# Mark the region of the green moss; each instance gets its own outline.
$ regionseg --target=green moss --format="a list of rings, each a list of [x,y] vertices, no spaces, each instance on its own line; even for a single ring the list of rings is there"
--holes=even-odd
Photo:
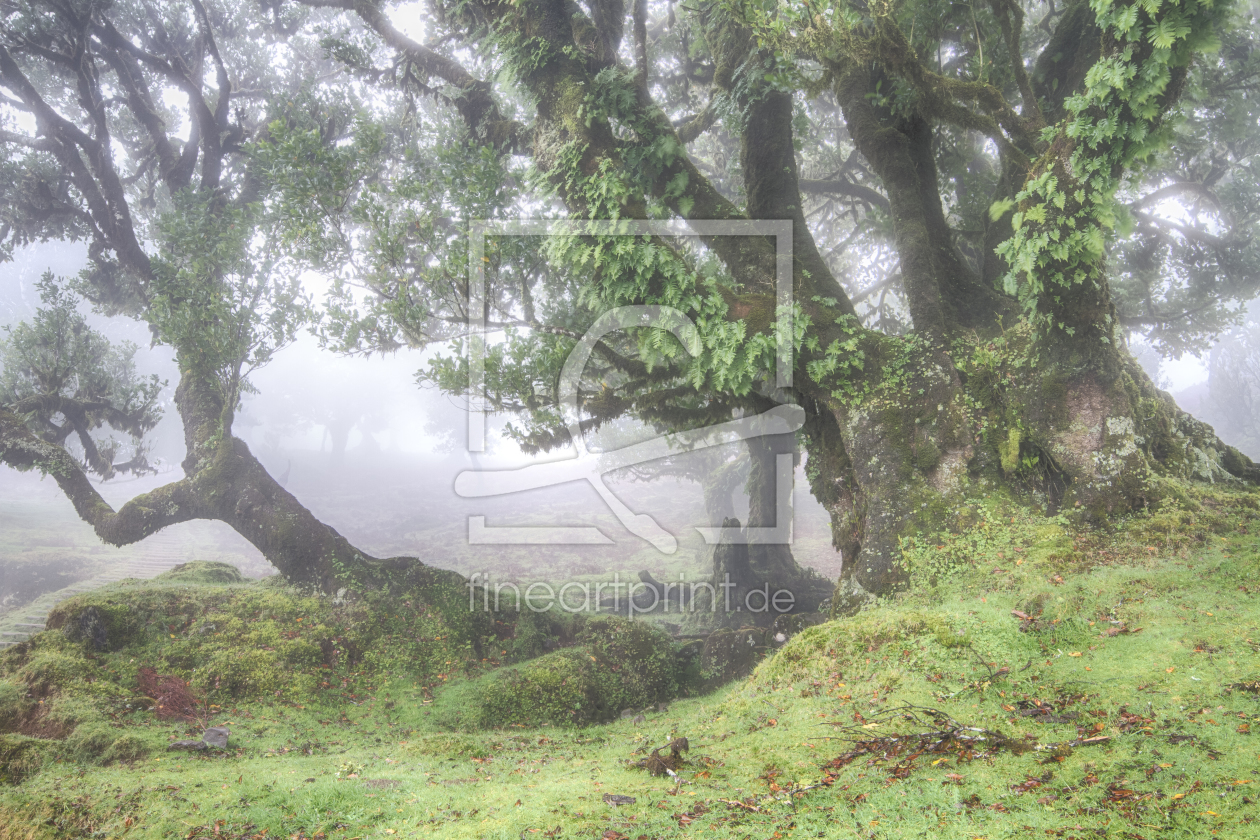
[[[196,585],[238,584],[246,581],[235,566],[226,563],[213,561],[190,561],[176,566],[153,579],[158,582],[177,582]]]
[[[1020,447],[1022,435],[1019,427],[1013,426],[1008,429],[1006,440],[999,443],[998,447],[1002,469],[1005,474],[1010,475],[1014,474],[1020,467]]]
[[[83,763],[94,764],[104,763],[104,755],[109,751],[115,740],[119,737],[116,728],[103,723],[81,725],[65,740],[64,749],[67,758]]]
[[[917,441],[913,453],[915,468],[921,473],[928,473],[940,463],[941,453],[938,445],[930,436],[926,436],[922,439]]]
[[[64,686],[87,686],[91,684],[95,669],[83,656],[79,649],[66,643],[58,644],[54,638],[45,643],[35,646],[28,657],[14,674],[33,696],[42,697],[52,694]]]
[[[18,784],[27,776],[35,772],[42,766],[50,742],[17,734],[0,734],[0,784]]]
[[[581,621],[575,635],[576,644],[518,665],[499,669],[471,682],[451,686],[438,699],[437,712],[441,720],[459,728],[491,728],[526,725],[584,725],[612,720],[624,709],[645,707],[675,697],[682,686],[683,667],[671,639],[647,624],[614,617],[596,617]]]
[[[134,694],[136,669],[143,666],[187,681],[207,702],[220,703],[265,697],[306,698],[321,692],[340,692],[378,683],[387,674],[428,686],[440,685],[442,675],[479,665],[490,627],[489,616],[469,614],[466,590],[458,592],[449,573],[422,569],[416,574],[434,577],[432,589],[406,588],[397,593],[375,592],[345,603],[307,595],[285,585],[234,582],[235,570],[222,564],[188,564],[182,575],[143,582],[127,581],[61,602],[49,616],[49,630],[0,654],[0,676],[10,676],[38,698],[72,690],[109,700]],[[95,645],[92,635],[106,637],[104,646]]]
[[[78,726],[65,741],[62,750],[63,757],[69,760],[92,765],[106,765],[121,761],[134,761],[147,755],[149,750],[144,741],[134,733],[126,732],[120,733],[117,725],[103,722],[90,722]]]
[[[1042,375],[1040,382],[1040,397],[1043,405],[1053,413],[1052,420],[1061,422],[1068,419],[1068,407],[1067,403],[1069,391],[1067,378],[1061,371],[1054,371]]]
[[[25,696],[26,692],[25,688],[10,680],[2,680],[0,684],[0,732],[13,730],[21,719],[26,715],[31,705],[31,701],[27,700]]]

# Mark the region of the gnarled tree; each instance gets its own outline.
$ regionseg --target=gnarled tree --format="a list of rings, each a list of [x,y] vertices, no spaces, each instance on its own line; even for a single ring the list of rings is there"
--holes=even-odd
[[[0,90],[6,125],[0,133],[0,234],[5,249],[51,239],[87,241],[90,265],[68,284],[103,311],[146,321],[157,340],[173,347],[181,374],[175,396],[187,446],[182,478],[113,509],[92,485],[78,459],[61,445],[71,430],[82,440],[89,468],[104,475],[116,469],[86,433],[100,424],[138,435],[152,427],[155,387],[128,381],[129,371],[117,371],[110,385],[85,393],[67,392],[67,382],[89,384],[97,367],[128,362],[128,350],[93,353],[81,346],[92,337],[73,323],[73,304],[57,291],[34,325],[47,346],[59,342],[79,349],[59,362],[78,367],[41,378],[39,364],[21,357],[30,328],[15,332],[5,357],[6,404],[0,412],[0,460],[12,467],[41,470],[55,479],[83,519],[110,545],[132,544],[172,524],[196,518],[222,520],[246,537],[289,579],[332,591],[351,583],[376,583],[383,568],[413,566],[405,558],[389,564],[358,551],[275,482],[230,430],[248,374],[288,343],[310,315],[291,268],[269,256],[263,180],[248,146],[266,126],[269,104],[299,92],[304,80],[330,69],[314,39],[295,37],[277,10],[250,3],[106,3],[93,0],[6,3],[0,11]],[[286,62],[275,60],[274,45],[283,42]]]
[[[1165,477],[1256,480],[1257,467],[1160,394],[1127,354],[1128,330],[1178,352],[1222,327],[1256,287],[1255,255],[1246,235],[1257,205],[1243,177],[1254,133],[1230,127],[1221,98],[1252,114],[1256,79],[1250,37],[1226,4],[1076,0],[1063,7],[1005,0],[964,7],[924,0],[782,4],[547,0],[434,2],[422,43],[398,28],[387,5],[367,0],[307,0],[239,6],[208,0],[171,8],[33,0],[6,6],[0,68],[6,108],[30,114],[34,131],[5,130],[6,235],[16,242],[54,235],[89,238],[93,263],[78,287],[97,304],[149,321],[182,361],[178,405],[188,436],[187,476],[152,503],[111,511],[65,468],[62,451],[6,417],[4,460],[51,470],[100,533],[125,542],[189,515],[221,518],[246,535],[289,576],[330,586],[362,557],[273,483],[229,431],[243,375],[285,342],[307,313],[297,288],[276,278],[307,264],[335,276],[322,334],[336,350],[359,352],[464,340],[469,322],[467,220],[557,214],[577,219],[791,220],[793,306],[777,300],[775,243],[763,237],[556,236],[492,238],[486,249],[485,323],[504,334],[486,360],[488,405],[521,413],[519,441],[535,449],[567,444],[557,385],[568,350],[611,307],[648,304],[679,310],[695,324],[697,341],[684,347],[664,329],[644,327],[605,336],[578,388],[585,430],[627,415],[671,432],[799,402],[813,492],[831,511],[834,541],[847,560],[838,609],[900,586],[899,538],[950,525],[951,513],[972,489],[1031,484],[1045,502],[1100,519],[1157,501]],[[423,375],[453,392],[465,389],[467,362],[453,351]],[[792,388],[775,386],[778,339],[794,344]],[[188,138],[175,139],[166,88],[187,99]],[[766,575],[791,577],[794,562],[766,556]],[[1181,199],[1200,215],[1171,219],[1162,203]],[[1193,131],[1177,120],[1180,105],[1202,119]],[[270,61],[263,40],[284,51],[285,62]],[[1202,140],[1235,133],[1223,151]]]

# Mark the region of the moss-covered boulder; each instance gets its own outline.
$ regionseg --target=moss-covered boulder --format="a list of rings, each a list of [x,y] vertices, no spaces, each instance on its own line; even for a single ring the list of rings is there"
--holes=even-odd
[[[41,699],[71,694],[91,698],[100,716],[136,708],[138,670],[144,668],[186,681],[201,702],[219,705],[267,697],[270,701],[361,693],[392,679],[408,679],[428,693],[452,674],[480,672],[495,634],[491,616],[468,609],[467,591],[460,596],[443,578],[428,589],[360,593],[352,598],[327,598],[281,585],[245,580],[233,567],[217,563],[191,563],[148,581],[127,580],[63,601],[50,613],[46,631],[0,653],[0,679],[9,678],[25,696]]]
[[[452,725],[461,728],[491,728],[509,726],[582,725],[611,721],[625,708],[641,708],[673,698],[687,688],[685,664],[671,638],[647,624],[616,617],[596,617],[577,620],[572,645],[518,665],[502,668],[468,683],[453,685],[439,697],[438,713]]]

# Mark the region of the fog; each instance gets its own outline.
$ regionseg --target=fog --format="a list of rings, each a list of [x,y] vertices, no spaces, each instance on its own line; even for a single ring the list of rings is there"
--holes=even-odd
[[[663,579],[681,574],[693,579],[708,573],[708,550],[695,527],[721,524],[708,521],[701,485],[685,479],[691,454],[671,459],[672,468],[650,480],[623,471],[606,476],[609,487],[636,513],[647,513],[678,539],[677,551],[666,554],[626,530],[589,483],[578,481],[485,499],[461,499],[452,486],[461,470],[515,468],[531,461],[571,458],[564,449],[530,460],[503,432],[504,417],[490,418],[486,453],[468,453],[466,400],[417,386],[414,374],[427,363],[423,351],[402,351],[387,356],[347,357],[321,349],[315,336],[304,335],[251,377],[256,392],[244,396],[233,430],[277,479],[317,516],[362,549],[378,556],[415,556],[427,564],[517,582],[634,576],[644,569]],[[76,514],[52,480],[0,466],[0,617],[38,619],[67,588],[129,575],[149,576],[189,558],[230,561],[252,578],[276,573],[259,552],[222,522],[198,521],[175,526],[135,546],[106,547]],[[168,346],[152,346],[146,325],[93,313],[83,304],[91,325],[115,341],[136,342],[138,372],[164,378],[164,417],[151,435],[150,459],[158,474],[96,482],[102,495],[114,506],[182,476],[183,432],[172,404],[178,369]],[[85,249],[74,244],[52,243],[19,250],[0,289],[0,321],[10,325],[31,316],[40,302],[34,285],[46,270],[66,278],[85,265]],[[1176,395],[1183,406],[1209,422],[1222,419],[1217,401],[1208,398],[1208,354],[1167,361],[1137,342],[1131,348],[1156,382]],[[828,517],[809,492],[802,467],[798,467],[793,493],[793,551],[799,562],[831,578],[839,574],[843,559],[831,548]],[[608,539],[605,545],[471,545],[469,517],[483,517],[487,528],[553,525],[594,526]],[[1256,457],[1254,439],[1238,433],[1239,424],[1222,423],[1223,437]],[[651,436],[650,429],[621,426],[615,437],[621,442]],[[737,516],[747,516],[747,499],[740,488],[733,503]],[[718,452],[737,459],[743,452],[732,443]]]
[[[678,539],[678,550],[667,555],[625,529],[588,483],[579,481],[487,499],[460,499],[452,485],[462,470],[515,468],[529,461],[501,429],[508,418],[489,419],[486,452],[471,456],[466,449],[467,401],[417,386],[414,375],[426,362],[419,350],[366,358],[341,356],[321,349],[315,337],[306,334],[250,378],[257,392],[244,396],[233,429],[273,476],[314,513],[360,548],[377,556],[414,556],[431,565],[513,581],[632,577],[647,569],[660,579],[707,575],[707,549],[695,527],[722,524],[708,521],[700,484],[666,475],[648,481],[624,471],[607,476],[607,484],[635,513],[648,513]],[[276,572],[257,550],[222,522],[200,521],[174,526],[137,545],[118,548],[103,545],[50,479],[0,466],[0,616],[38,618],[65,587],[130,574],[147,577],[186,559],[212,559],[234,563],[248,576],[259,577]],[[114,507],[183,475],[180,464],[185,452],[182,429],[172,404],[178,369],[168,346],[152,346],[146,325],[92,313],[88,321],[112,340],[138,343],[137,371],[165,379],[163,419],[151,434],[150,461],[160,472],[142,477],[122,476],[94,484]],[[47,244],[17,252],[0,291],[0,320],[9,325],[31,316],[40,303],[34,285],[45,270],[62,277],[75,275],[85,262],[84,249],[72,244]],[[829,577],[838,576],[843,559],[831,548],[828,516],[809,494],[802,467],[797,469],[793,498],[793,549],[798,561]],[[477,516],[490,528],[553,525],[598,527],[609,545],[469,545],[469,518]],[[618,444],[653,435],[648,428],[617,428]],[[735,493],[734,510],[741,519],[748,513],[743,489]],[[675,475],[688,472],[688,456],[672,459]],[[573,455],[562,449],[531,460],[560,460]],[[742,445],[732,444],[718,452],[732,458],[742,456]]]

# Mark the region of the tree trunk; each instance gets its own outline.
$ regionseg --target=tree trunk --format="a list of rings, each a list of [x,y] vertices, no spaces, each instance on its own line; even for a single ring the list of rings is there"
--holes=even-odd
[[[785,524],[779,521],[779,514],[790,514],[795,467],[799,460],[794,434],[750,438],[746,443],[750,457],[750,471],[747,485],[750,503],[747,527],[752,528],[780,528]],[[771,612],[814,612],[824,600],[830,597],[833,585],[810,570],[804,569],[797,563],[789,543],[756,541],[747,546],[749,579],[737,582],[744,588],[791,593],[791,609]],[[790,466],[785,477],[779,464],[780,456],[790,456]]]
[[[1153,505],[1162,495],[1160,476],[1211,481],[1256,480],[1257,467],[1159,391],[1124,349],[1103,267],[1099,264],[1085,282],[1038,300],[1038,316],[1055,327],[1034,329],[1021,316],[1016,301],[999,293],[993,285],[1007,269],[991,248],[1010,235],[1009,215],[986,230],[986,254],[977,276],[956,251],[940,204],[928,118],[919,114],[896,114],[876,106],[882,74],[865,65],[837,68],[836,92],[852,139],[887,189],[903,282],[915,332],[904,338],[858,336],[863,357],[841,375],[798,385],[812,402],[813,416],[806,428],[813,492],[831,513],[834,545],[844,552],[844,571],[832,606],[835,614],[855,610],[873,596],[892,592],[907,581],[898,561],[902,538],[957,528],[955,512],[969,491],[1032,486],[1050,510],[1063,508],[1093,521]],[[1083,2],[1074,6],[1057,33],[1058,56],[1037,66],[1040,90],[1073,90],[1098,56],[1098,32]],[[1004,155],[1002,196],[1013,196],[1032,174],[1017,151]],[[1057,120],[1064,99],[1062,92],[1047,99]],[[1067,156],[1046,154],[1038,165],[1056,166]]]
[[[330,464],[335,469],[339,469],[344,466],[345,457],[349,436],[354,427],[354,421],[347,421],[343,418],[335,418],[328,423],[326,428],[331,438],[331,449]]]
[[[741,483],[746,483],[746,463],[738,460],[716,464],[701,479],[705,507],[709,522],[715,525],[719,525],[728,519],[736,517],[733,494]]]
[[[68,450],[35,437],[18,417],[0,409],[0,461],[19,469],[38,469],[54,478],[80,515],[106,544],[121,546],[136,543],[170,525],[195,519],[221,520],[246,538],[288,581],[329,594],[348,588],[364,589],[397,586],[462,586],[462,578],[456,573],[432,569],[409,557],[378,559],[358,550],[334,529],[320,521],[266,472],[243,441],[224,432],[231,427],[231,411],[226,409],[218,385],[185,372],[176,391],[175,405],[183,421],[187,454],[183,462],[184,478],[133,499],[115,511],[99,494]]]

